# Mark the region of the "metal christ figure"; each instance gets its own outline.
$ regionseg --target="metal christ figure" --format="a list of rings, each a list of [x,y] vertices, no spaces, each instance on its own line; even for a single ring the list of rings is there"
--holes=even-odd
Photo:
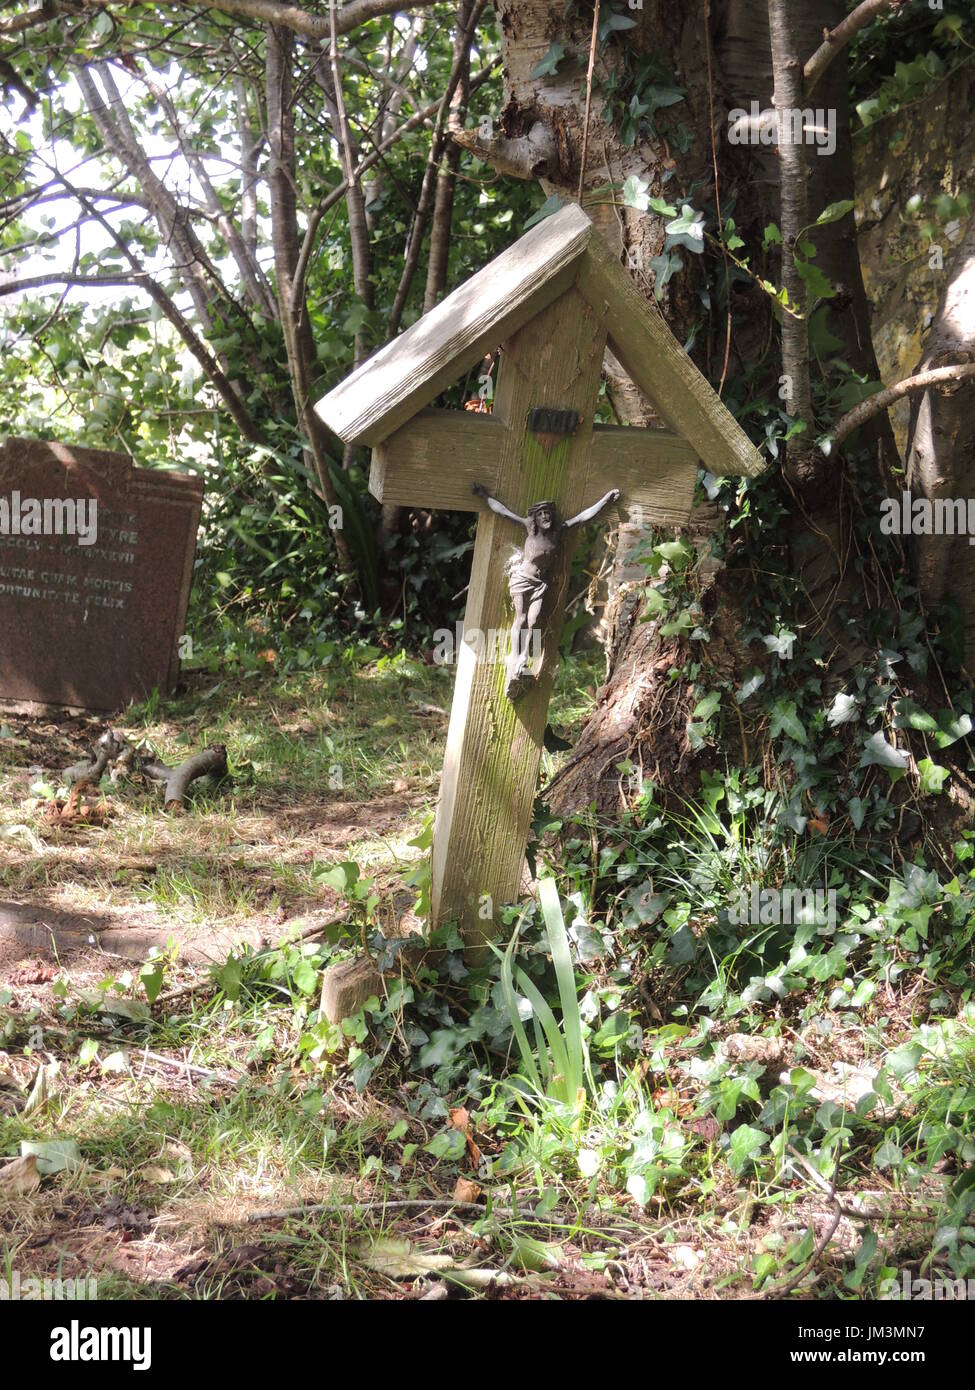
[[[494,513],[525,528],[526,538],[522,552],[513,557],[508,572],[509,591],[514,605],[515,618],[511,634],[511,650],[508,660],[506,695],[512,703],[525,693],[533,678],[529,665],[530,641],[538,626],[548,591],[549,583],[563,536],[570,529],[594,520],[608,505],[617,501],[621,495],[619,489],[611,489],[595,504],[567,521],[560,520],[556,505],[548,500],[539,502],[530,507],[525,517],[516,515],[490,494],[481,484],[474,483],[471,492],[484,499]]]

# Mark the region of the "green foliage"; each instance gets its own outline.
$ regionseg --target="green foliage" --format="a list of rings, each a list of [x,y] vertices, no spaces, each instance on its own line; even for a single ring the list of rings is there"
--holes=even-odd
[[[584,1046],[574,972],[556,882],[550,878],[542,878],[539,888],[541,905],[558,986],[562,1019],[561,1030],[547,1002],[523,969],[512,965],[520,922],[504,954],[494,948],[501,961],[501,980],[506,1004],[526,1077],[540,1097],[555,1100],[568,1109],[581,1107],[584,1098],[583,1081],[588,1069],[588,1060]],[[532,1019],[535,1047],[530,1046],[522,1021],[523,1005]],[[516,984],[525,998],[519,999],[515,988]]]

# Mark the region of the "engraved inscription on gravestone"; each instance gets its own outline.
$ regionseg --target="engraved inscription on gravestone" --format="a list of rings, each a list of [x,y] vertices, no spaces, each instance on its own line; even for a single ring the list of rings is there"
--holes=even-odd
[[[171,690],[179,671],[178,643],[184,627],[203,492],[202,479],[171,471],[136,469],[125,455],[43,441],[8,438],[0,446],[0,704],[69,706],[107,712],[149,695],[153,689]]]

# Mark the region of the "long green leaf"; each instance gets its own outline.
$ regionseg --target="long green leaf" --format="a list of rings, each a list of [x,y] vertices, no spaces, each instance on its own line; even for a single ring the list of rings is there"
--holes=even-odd
[[[522,1066],[527,1078],[540,1093],[544,1088],[536,1066],[533,1052],[519,1014],[513,982],[513,954],[521,923],[518,922],[507,949],[503,954],[491,942],[492,948],[501,959],[501,977],[502,989],[512,1025],[513,1034],[521,1056]]]
[[[551,1057],[551,1065],[555,1072],[563,1078],[563,1085],[557,1088],[557,1097],[570,1103],[575,1100],[576,1089],[569,1089],[570,1077],[569,1061],[564,1041],[555,1016],[539,991],[522,969],[518,968],[516,975],[519,987],[531,1004],[536,1019],[544,1031]],[[547,1089],[551,1092],[554,1077],[550,1075],[547,1079]]]
[[[544,878],[540,884],[540,899],[559,990],[568,1067],[566,1078],[569,1087],[568,1098],[572,1103],[583,1084],[585,1069],[585,1054],[576,980],[556,882],[551,878]]]

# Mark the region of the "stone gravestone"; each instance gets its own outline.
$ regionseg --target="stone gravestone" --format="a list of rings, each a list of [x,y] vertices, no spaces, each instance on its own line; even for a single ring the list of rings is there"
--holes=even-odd
[[[44,441],[8,438],[0,446],[0,704],[22,708],[66,707],[108,712],[172,687],[179,670],[179,641],[184,629],[203,492],[202,480],[177,472],[134,468],[126,455]]]

